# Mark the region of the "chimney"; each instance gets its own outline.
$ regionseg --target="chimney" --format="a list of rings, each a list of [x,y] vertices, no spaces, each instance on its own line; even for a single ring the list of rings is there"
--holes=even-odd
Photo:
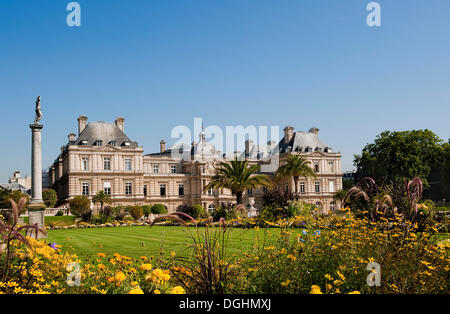
[[[76,134],[72,133],[71,133],[68,135],[68,139],[69,143],[72,142],[76,141]]]
[[[85,128],[87,124],[88,117],[81,115],[78,118],[78,136],[82,133]]]
[[[166,151],[166,142],[163,140],[161,140],[160,145],[160,152],[162,153]]]
[[[292,140],[294,133],[294,127],[290,126],[288,126],[284,128],[284,143],[287,144]]]
[[[309,132],[314,134],[318,136],[319,132],[319,129],[315,127],[312,127],[309,131]]]
[[[123,132],[124,132],[124,123],[125,119],[121,117],[118,117],[115,121],[116,126]]]
[[[246,140],[245,143],[245,156],[248,157],[250,156],[251,151],[253,147],[253,141],[251,140]]]

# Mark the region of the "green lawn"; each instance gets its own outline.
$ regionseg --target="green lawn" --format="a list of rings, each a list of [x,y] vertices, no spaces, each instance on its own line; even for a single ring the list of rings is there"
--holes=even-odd
[[[45,216],[45,225],[49,225],[50,222],[60,222],[65,224],[66,225],[71,225],[75,223],[75,217],[73,216]],[[29,221],[29,217],[24,217],[24,223],[28,223]]]
[[[87,228],[79,229],[57,230],[49,230],[47,242],[55,242],[60,245],[62,245],[64,250],[75,253],[82,258],[89,258],[95,256],[98,252],[102,252],[111,255],[115,253],[131,257],[137,258],[141,256],[157,256],[163,247],[165,254],[175,251],[178,256],[188,256],[190,253],[189,245],[191,242],[186,233],[186,227],[170,226],[154,226],[151,228],[143,226],[138,226],[134,227]],[[263,235],[264,231],[260,231],[235,228],[227,232],[228,236],[228,244],[227,246],[229,254],[238,254],[251,248],[257,234]],[[271,233],[278,232],[272,229]],[[192,227],[190,230],[195,231]]]

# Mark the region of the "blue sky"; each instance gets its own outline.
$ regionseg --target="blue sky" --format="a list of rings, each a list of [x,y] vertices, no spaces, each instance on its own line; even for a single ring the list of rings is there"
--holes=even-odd
[[[0,2],[0,131],[1,137],[0,182],[5,182],[15,169],[30,175],[30,131],[28,125],[34,119],[34,102],[37,95],[42,95],[43,117],[43,166],[47,167],[57,157],[60,147],[67,143],[67,134],[77,130],[77,118],[81,113],[91,120],[112,121],[118,116],[124,116],[127,135],[144,147],[146,153],[158,151],[161,138],[173,143],[170,137],[171,129],[179,124],[193,127],[193,117],[202,117],[206,125],[278,125],[282,128],[287,125],[306,131],[312,126],[318,126],[322,140],[343,154],[343,170],[352,170],[353,155],[383,130],[431,129],[443,139],[450,138],[450,31],[449,22],[450,2],[446,0],[401,0],[379,1],[382,8],[382,27],[374,29],[366,25],[366,0],[316,1],[288,0],[111,0],[79,0],[82,12],[81,28],[71,28],[66,25],[67,0],[6,0]]]

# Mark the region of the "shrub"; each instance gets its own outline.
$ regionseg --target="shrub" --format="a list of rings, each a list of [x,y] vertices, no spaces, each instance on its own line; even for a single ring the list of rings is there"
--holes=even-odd
[[[156,204],[152,206],[151,211],[154,214],[166,214],[168,212],[166,208],[163,204]]]
[[[127,212],[132,216],[134,220],[136,220],[140,219],[143,215],[143,208],[140,206],[131,206],[127,208]]]
[[[203,218],[207,217],[207,214],[205,210],[202,205],[196,204],[192,205],[194,206],[190,206],[184,205],[185,206],[180,206],[177,211],[182,212],[187,214],[195,219]]]
[[[117,221],[123,220],[123,218],[127,215],[126,208],[125,206],[117,206],[111,208],[111,215],[114,220],[119,220]]]
[[[145,218],[149,217],[152,212],[152,206],[150,205],[144,205],[142,206],[144,217],[145,215]]]
[[[42,192],[42,197],[45,204],[48,208],[52,208],[56,205],[57,201],[57,194],[55,190],[51,189],[44,189]]]
[[[87,197],[83,196],[75,196],[71,201],[70,199],[69,204],[71,213],[77,217],[81,217],[83,221],[89,221],[91,217],[90,201]]]
[[[64,212],[62,210],[58,210],[58,212],[54,215],[57,216],[64,216]]]
[[[218,221],[222,218],[224,218],[226,220],[228,220],[235,219],[237,216],[236,212],[231,208],[227,208],[223,206],[219,206],[213,210],[211,214],[211,217],[212,215],[214,221]]]
[[[190,214],[193,218],[197,219],[201,218],[205,218],[207,215],[205,210],[204,207],[198,204],[194,204],[190,209]]]
[[[273,222],[282,219],[287,219],[292,218],[300,214],[307,216],[311,215],[314,212],[315,206],[311,204],[307,204],[300,202],[294,202],[290,201],[287,205],[282,207],[278,206],[264,206],[259,216],[259,221],[269,221]]]

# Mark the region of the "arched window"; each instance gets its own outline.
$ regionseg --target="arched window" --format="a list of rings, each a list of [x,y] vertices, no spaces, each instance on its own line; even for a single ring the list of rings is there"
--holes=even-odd
[[[317,203],[315,204],[317,209],[320,210],[321,210],[322,206],[321,202],[317,201],[319,202],[315,202]]]
[[[215,208],[214,204],[210,204],[208,208],[208,211],[211,212],[215,210]]]

